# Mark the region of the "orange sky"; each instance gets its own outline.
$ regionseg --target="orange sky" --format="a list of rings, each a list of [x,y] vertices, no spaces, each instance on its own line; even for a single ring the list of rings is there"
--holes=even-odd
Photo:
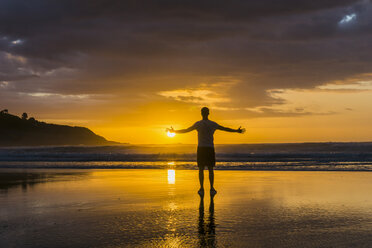
[[[372,1],[314,0],[293,4],[293,0],[211,1],[103,1],[37,1],[31,5],[26,1],[0,1],[0,108],[19,115],[26,111],[30,117],[54,123],[85,126],[110,140],[140,144],[169,143],[196,143],[196,133],[167,137],[164,131],[166,127],[185,128],[200,119],[200,108],[207,105],[211,110],[210,118],[222,125],[234,128],[244,127],[248,130],[244,135],[216,132],[216,143],[314,142],[321,141],[372,141],[371,101],[372,97]]]
[[[284,116],[272,116],[262,117],[260,108],[245,110],[231,110],[210,106],[211,110],[210,118],[222,125],[235,128],[243,125],[248,131],[244,134],[225,133],[217,130],[215,137],[216,143],[269,143],[333,141],[372,141],[372,110],[368,107],[372,97],[372,84],[364,83],[360,86],[353,84],[351,91],[349,85],[330,85],[311,90],[291,90],[275,93],[275,97],[282,97],[286,103],[271,107],[277,112],[284,112]],[[70,120],[47,118],[47,121],[65,124],[86,126],[110,140],[141,144],[178,143],[196,144],[196,131],[186,134],[181,134],[171,138],[166,135],[165,128],[172,126],[176,129],[188,127],[201,118],[200,109],[202,105],[171,100],[163,102],[159,101],[151,101],[129,111],[120,110],[120,106],[111,113],[100,113],[101,119],[74,119]],[[115,112],[126,111],[121,115]],[[228,100],[229,96],[223,96]]]

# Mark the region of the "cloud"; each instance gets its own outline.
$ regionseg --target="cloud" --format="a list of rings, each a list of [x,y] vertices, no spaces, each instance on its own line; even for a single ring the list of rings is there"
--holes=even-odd
[[[275,115],[271,108],[285,104],[286,99],[275,97],[272,90],[301,89],[311,89],[334,82],[371,73],[372,63],[372,41],[369,33],[372,26],[372,10],[370,2],[345,0],[301,1],[290,0],[278,1],[271,0],[249,1],[172,1],[168,0],[152,1],[73,1],[21,0],[5,0],[0,2],[0,81],[13,86],[1,87],[1,104],[19,106],[25,102],[12,100],[21,93],[27,94],[74,95],[111,95],[112,105],[119,103],[130,109],[140,102],[156,100],[171,100],[196,105],[209,103],[220,109],[258,109],[269,114]],[[350,26],[340,27],[339,20],[354,13],[357,17]],[[225,87],[217,86],[223,78],[235,82]],[[34,98],[27,99],[34,102],[41,101]],[[295,113],[307,113],[298,109]]]

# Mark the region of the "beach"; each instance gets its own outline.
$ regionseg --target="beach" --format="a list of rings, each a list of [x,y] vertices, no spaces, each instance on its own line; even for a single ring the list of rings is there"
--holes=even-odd
[[[203,200],[197,195],[198,183],[197,170],[135,169],[84,169],[0,169],[0,247],[353,247],[369,247],[372,243],[372,199],[370,195],[372,188],[372,173],[366,172],[273,171],[234,171],[224,170],[215,172],[215,186],[218,192],[214,199],[210,198],[208,186]]]

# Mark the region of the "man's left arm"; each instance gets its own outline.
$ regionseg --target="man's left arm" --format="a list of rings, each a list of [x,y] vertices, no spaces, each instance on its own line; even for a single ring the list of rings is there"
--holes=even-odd
[[[228,132],[232,132],[243,133],[245,132],[245,129],[240,127],[238,129],[234,129],[226,127],[224,127],[220,125],[217,124],[217,125],[216,129]]]

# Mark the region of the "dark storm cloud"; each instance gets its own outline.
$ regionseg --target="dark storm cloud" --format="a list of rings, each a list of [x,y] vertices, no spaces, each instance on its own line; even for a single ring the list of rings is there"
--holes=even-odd
[[[278,1],[271,0],[257,1],[198,1],[60,1],[31,1],[9,0],[1,2],[0,17],[0,33],[15,39],[23,38],[28,42],[21,46],[7,47],[11,50],[33,56],[44,56],[48,58],[68,52],[87,51],[106,48],[111,45],[112,50],[119,48],[132,48],[136,46],[144,48],[151,44],[150,49],[145,49],[144,54],[152,53],[148,50],[158,54],[169,48],[170,44],[163,44],[169,39],[179,41],[214,39],[220,37],[225,37],[247,31],[245,26],[256,19],[283,15],[303,13],[351,4],[356,1],[304,1],[300,3],[294,0]],[[135,49],[136,54],[141,49]],[[6,48],[2,45],[2,49]]]
[[[283,100],[272,98],[266,91],[272,89],[309,88],[335,80],[341,80],[372,71],[372,45],[370,33],[372,20],[372,10],[369,1],[326,0],[318,1],[277,0],[243,1],[93,1],[2,0],[0,6],[0,81],[9,81],[6,87],[1,88],[2,94],[10,97],[18,92],[45,92],[61,94],[109,94],[137,96],[140,90],[142,94],[155,95],[160,91],[196,87],[201,84],[212,84],[224,77],[232,77],[238,82],[225,90],[232,100],[229,107],[249,107],[280,104]],[[339,22],[346,14],[357,13],[356,21],[340,26]]]

